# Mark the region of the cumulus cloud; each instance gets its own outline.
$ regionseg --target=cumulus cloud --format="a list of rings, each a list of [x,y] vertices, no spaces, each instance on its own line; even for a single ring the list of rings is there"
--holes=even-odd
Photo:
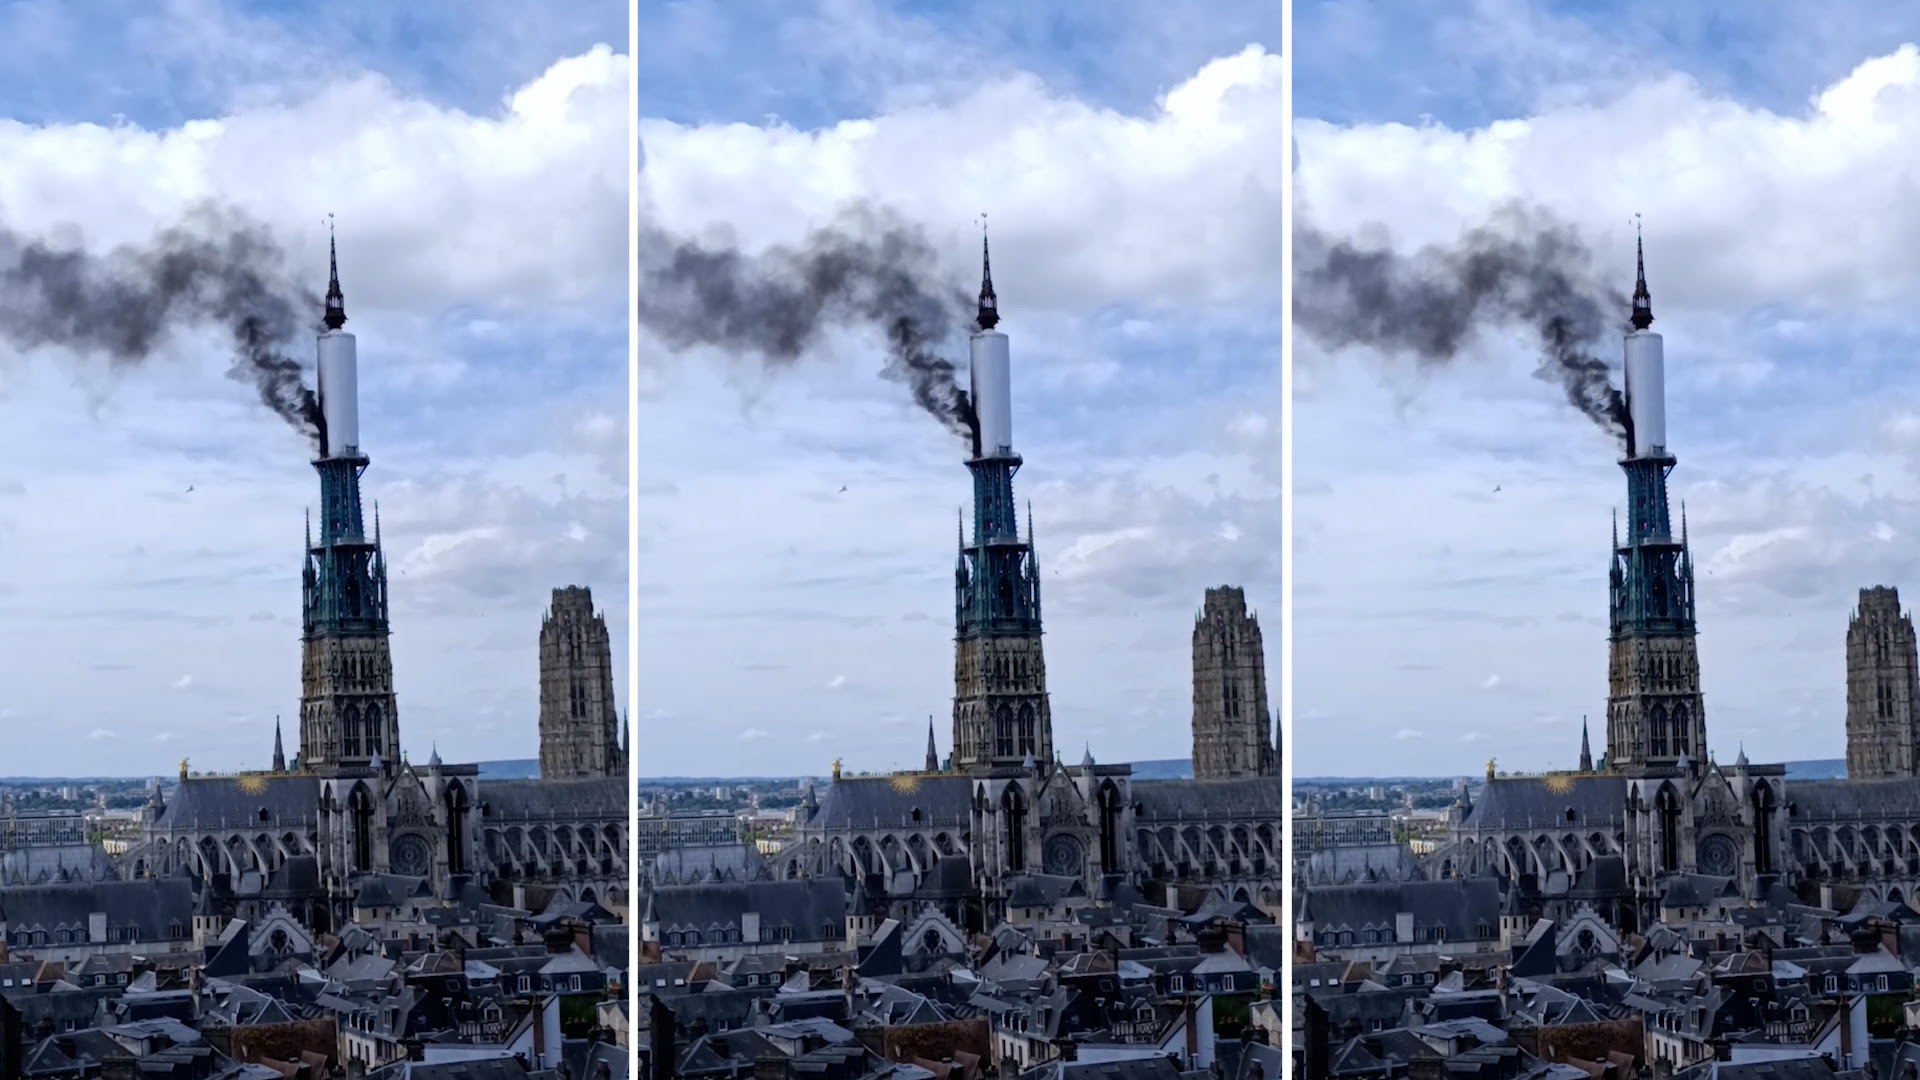
[[[872,195],[927,227],[953,257],[957,281],[969,282],[978,245],[976,213],[987,212],[1008,310],[1083,310],[1091,304],[1127,301],[1172,305],[1278,295],[1283,173],[1272,161],[1272,148],[1282,144],[1282,61],[1253,44],[1237,54],[1213,60],[1169,91],[1150,116],[1132,116],[1064,96],[1028,74],[993,80],[942,106],[920,107],[803,132],[779,123],[684,125],[657,119],[642,119],[642,213],[673,233],[726,237],[750,249],[800,241],[809,224],[829,220],[856,198]]]
[[[1458,131],[1436,124],[1338,125],[1301,117],[1294,129],[1299,151],[1296,196],[1301,219],[1338,234],[1382,230],[1403,249],[1448,241],[1510,200],[1525,200],[1583,225],[1630,283],[1634,214],[1644,215],[1657,306],[1744,308],[1779,301],[1849,305],[1903,297],[1920,281],[1920,268],[1903,239],[1920,227],[1920,205],[1913,177],[1920,162],[1920,50],[1908,44],[1890,55],[1865,59],[1848,76],[1823,90],[1799,113],[1785,114],[1727,99],[1680,72],[1637,84],[1611,100]]]
[[[234,206],[274,226],[294,250],[324,250],[327,214],[333,214],[361,272],[348,280],[350,308],[414,310],[488,298],[529,305],[578,301],[623,285],[625,274],[625,100],[630,72],[627,58],[604,47],[557,61],[537,79],[513,92],[492,115],[473,115],[400,92],[387,78],[370,73],[323,85],[301,101],[194,121],[166,130],[76,124],[0,125],[0,208],[14,229],[56,231],[100,248],[141,240],[205,200]],[[573,207],[571,215],[528,212],[541,205]]]

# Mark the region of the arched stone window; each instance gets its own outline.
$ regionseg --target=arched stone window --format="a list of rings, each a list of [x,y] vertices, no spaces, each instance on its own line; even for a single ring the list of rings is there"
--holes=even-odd
[[[1015,756],[1015,734],[1013,712],[1009,705],[1002,703],[997,707],[994,720],[995,732],[995,757],[1006,758]]]
[[[379,704],[372,704],[368,707],[365,719],[365,739],[366,755],[370,757],[376,755],[385,756],[388,752],[384,742],[385,729],[383,712]]]
[[[348,807],[353,848],[352,864],[358,872],[372,870],[373,822],[373,802],[364,784],[356,784],[349,798]]]
[[[1662,869],[1671,872],[1678,869],[1679,855],[1680,804],[1671,785],[1662,785],[1656,800],[1656,807],[1661,849],[1659,857]]]

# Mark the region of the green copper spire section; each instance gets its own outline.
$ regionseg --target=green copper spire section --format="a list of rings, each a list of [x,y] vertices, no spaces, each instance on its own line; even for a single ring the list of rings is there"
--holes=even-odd
[[[377,532],[371,541],[367,540],[359,481],[370,461],[357,447],[335,448],[327,445],[313,464],[321,480],[321,530],[317,543],[309,539],[304,579],[303,625],[306,635],[385,633],[388,628],[387,574]],[[336,257],[330,243],[329,288],[324,322],[330,333],[338,333],[346,320]]]
[[[1021,463],[1019,457],[998,457],[968,461],[974,488],[974,527],[971,542],[963,545],[957,574],[956,629],[961,635],[1038,633],[1041,628],[1039,581],[1029,542],[1020,538],[1011,480]]]

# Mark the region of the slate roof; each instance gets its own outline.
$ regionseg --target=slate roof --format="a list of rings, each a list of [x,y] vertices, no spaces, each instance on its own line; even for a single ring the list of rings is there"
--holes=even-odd
[[[1136,822],[1143,824],[1188,821],[1241,821],[1253,819],[1281,822],[1289,801],[1285,777],[1260,777],[1235,780],[1172,780],[1134,781],[1131,789],[1136,808]]]
[[[1699,874],[1679,874],[1670,878],[1661,900],[1661,907],[1672,909],[1705,906],[1718,899],[1738,896],[1733,879]]]
[[[1462,824],[1464,829],[1582,829],[1621,826],[1627,797],[1627,781],[1623,776],[1564,774],[1545,777],[1498,777],[1485,783],[1478,798]]]
[[[1861,820],[1875,822],[1897,817],[1920,805],[1920,778],[1879,780],[1818,780],[1796,781],[1789,787],[1787,797],[1796,824]]]
[[[1011,908],[1050,908],[1069,898],[1085,898],[1085,891],[1080,878],[1034,873],[1026,873],[1010,879],[1007,906]]]
[[[795,941],[818,940],[832,926],[831,936],[844,934],[847,905],[846,891],[838,880],[809,879],[659,887],[649,897],[652,913],[664,932],[681,927],[705,932],[712,928],[740,928],[743,913],[758,912],[762,929],[792,928]]]
[[[5,911],[8,931],[62,926],[87,927],[92,913],[104,913],[110,928],[136,926],[139,940],[152,943],[168,942],[171,924],[190,927],[193,908],[191,882],[184,878],[15,886],[0,889],[0,909]]]
[[[905,774],[897,777],[846,777],[832,783],[805,827],[812,829],[883,830],[940,828],[966,830],[970,825],[971,779],[961,776]]]
[[[766,876],[764,860],[754,845],[737,843],[725,845],[696,845],[667,849],[653,859],[653,873],[656,881],[669,884],[689,884],[706,880],[712,875],[724,880],[754,880]]]
[[[193,829],[218,830],[226,828],[273,831],[317,825],[321,781],[315,776],[255,774],[240,777],[197,777],[178,782],[173,796],[153,825],[158,829]]]
[[[1304,902],[1317,934],[1331,928],[1394,927],[1399,913],[1412,913],[1416,926],[1444,925],[1448,941],[1461,942],[1476,940],[1479,926],[1496,927],[1500,905],[1498,882],[1491,878],[1451,879],[1441,881],[1356,884],[1306,889]]]
[[[599,818],[615,818],[622,822],[627,820],[628,793],[624,776],[569,780],[505,780],[484,782],[479,796],[486,809],[486,821],[491,824],[562,822],[570,824]]]

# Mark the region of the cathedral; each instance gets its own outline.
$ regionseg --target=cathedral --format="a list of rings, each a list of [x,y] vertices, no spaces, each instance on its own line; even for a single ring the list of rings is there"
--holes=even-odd
[[[1065,764],[1056,749],[1043,649],[1041,586],[1030,510],[1023,533],[1012,486],[1023,459],[1013,450],[1008,337],[1002,330],[984,240],[983,275],[970,351],[971,397],[978,425],[967,468],[972,478],[972,533],[961,537],[955,563],[955,655],[950,757],[942,763],[931,726],[925,768],[914,774],[835,776],[823,795],[807,790],[793,840],[774,864],[786,878],[837,876],[905,916],[931,903],[972,931],[1002,919],[1013,885],[1034,873],[1067,880],[1096,898],[1155,882],[1228,901],[1279,906],[1286,788],[1266,699],[1264,661],[1258,626],[1238,588],[1209,590],[1195,629],[1195,780],[1137,780],[1128,764],[1099,764],[1088,749],[1077,764]]]
[[[1651,924],[1667,888],[1690,875],[1726,879],[1749,900],[1823,881],[1853,882],[1886,899],[1910,898],[1920,883],[1920,766],[1916,758],[1914,630],[1891,588],[1864,589],[1847,634],[1848,780],[1788,780],[1785,765],[1749,763],[1743,748],[1730,765],[1718,763],[1709,749],[1696,626],[1696,582],[1683,511],[1675,530],[1666,483],[1677,462],[1666,446],[1663,341],[1652,329],[1652,305],[1641,255],[1625,344],[1628,406],[1626,536],[1616,530],[1609,570],[1609,652],[1605,755],[1594,763],[1585,737],[1579,771],[1538,776],[1498,776],[1491,761],[1477,799],[1464,791],[1451,812],[1450,839],[1426,860],[1437,877],[1499,875],[1530,896],[1561,896],[1606,906],[1627,931]]]
[[[579,899],[613,902],[626,893],[629,799],[614,703],[607,630],[584,587],[556,590],[539,638],[541,780],[484,780],[477,765],[443,763],[436,749],[423,765],[410,762],[403,750],[389,623],[389,582],[377,511],[368,530],[360,484],[370,460],[360,446],[357,407],[357,344],[350,332],[334,254],[318,343],[320,520],[317,537],[310,523],[302,570],[301,694],[297,755],[289,761],[276,726],[272,770],[231,776],[191,776],[184,760],[170,797],[157,792],[146,812],[142,840],[121,859],[128,877],[191,875],[222,896],[266,896],[306,913],[311,925],[322,931],[344,925],[362,886],[374,879],[408,878],[446,900],[473,886],[489,893],[532,882]]]

